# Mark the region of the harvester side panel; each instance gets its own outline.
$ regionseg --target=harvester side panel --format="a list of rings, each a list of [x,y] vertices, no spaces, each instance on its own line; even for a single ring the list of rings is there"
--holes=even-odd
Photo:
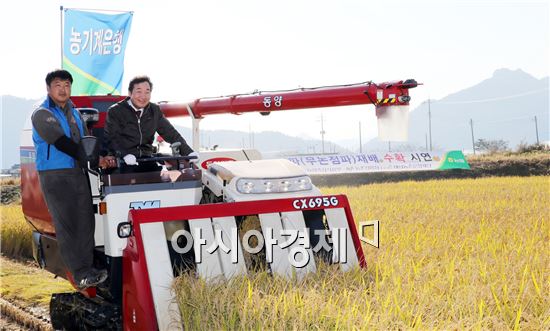
[[[347,225],[344,223],[346,218],[345,211],[343,208],[337,208],[333,209],[328,209],[325,211],[327,218],[327,222],[330,228],[343,228]],[[338,236],[338,243],[343,248],[339,251],[352,252],[354,249],[354,243],[352,239],[352,234],[346,230],[345,236],[345,240],[341,240],[342,236]],[[343,263],[340,263],[342,271],[346,271],[355,266],[359,263],[357,255],[353,254],[344,254],[347,260]]]
[[[302,243],[300,238],[306,238],[310,234],[306,230],[306,225],[303,213],[300,211],[295,211],[291,212],[281,212],[281,220],[284,230],[293,230],[298,233],[298,237],[288,248],[290,254],[293,254],[293,249],[297,249],[301,246],[306,246],[302,248],[309,256],[309,262],[303,267],[299,268],[295,268],[297,277],[302,278],[307,273],[316,271],[316,266],[311,245],[305,245]],[[300,259],[305,259],[305,257],[301,255]]]
[[[225,278],[228,279],[241,275],[245,275],[247,272],[242,249],[242,243],[237,239],[236,241],[232,233],[233,229],[237,229],[235,217],[232,216],[228,217],[212,218],[212,225],[215,231],[220,231],[222,241],[232,250],[229,252],[219,249],[220,258]],[[236,262],[232,260],[231,252],[237,250]]]
[[[288,278],[292,276],[294,268],[290,263],[288,258],[289,254],[288,248],[284,248],[279,245],[274,245],[272,251],[272,256],[266,258],[271,261],[271,268],[272,272]],[[273,238],[279,242],[283,242],[286,240],[282,235],[283,226],[281,222],[280,213],[267,213],[265,214],[260,214],[259,217],[263,233],[267,233],[271,228]]]
[[[154,305],[145,256],[144,248],[142,244],[138,245],[137,242],[141,240],[141,231],[139,226],[134,229],[135,237],[128,238],[127,245],[123,252],[123,310],[122,314],[123,320],[123,328],[128,331],[133,330],[157,330],[157,320],[155,312]]]
[[[224,276],[224,275],[219,254],[219,249],[210,254],[207,251],[211,243],[215,242],[215,238],[211,218],[202,218],[200,219],[194,219],[190,220],[189,224],[195,245],[194,249],[196,254],[200,254],[202,262],[197,264],[197,271],[200,276],[209,281]],[[199,250],[201,252],[197,251],[197,239],[198,241],[197,231],[201,231],[200,237],[203,238],[205,245],[200,245]]]
[[[141,230],[143,241],[148,243],[144,248],[146,261],[153,261],[156,263],[147,263],[147,271],[149,276],[158,324],[159,330],[173,330],[177,329],[182,325],[177,303],[172,300],[175,296],[172,289],[174,277],[170,256],[166,242],[165,232],[163,223],[151,223],[141,224]]]

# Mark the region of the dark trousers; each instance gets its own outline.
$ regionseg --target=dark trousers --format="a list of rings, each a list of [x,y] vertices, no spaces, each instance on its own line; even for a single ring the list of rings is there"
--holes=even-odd
[[[82,168],[43,171],[39,172],[40,185],[56,231],[56,236],[63,261],[78,283],[89,272],[93,264],[93,257],[95,222],[92,199],[88,179]]]

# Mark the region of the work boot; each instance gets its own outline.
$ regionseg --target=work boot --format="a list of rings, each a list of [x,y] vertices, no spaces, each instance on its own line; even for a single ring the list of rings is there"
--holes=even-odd
[[[77,287],[81,290],[87,289],[87,288],[96,286],[102,283],[107,279],[108,275],[107,271],[103,269],[104,270],[100,270],[94,269],[92,268],[85,277],[81,279],[79,283],[78,282]]]

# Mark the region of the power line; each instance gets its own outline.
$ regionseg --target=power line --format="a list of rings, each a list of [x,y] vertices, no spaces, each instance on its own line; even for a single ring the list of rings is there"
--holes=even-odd
[[[473,153],[474,155],[476,154],[475,143],[474,134],[473,121],[474,120],[470,119],[471,136],[472,142]]]
[[[537,116],[534,116],[535,127],[536,135],[537,145],[541,144],[540,143],[539,138],[538,127]]]

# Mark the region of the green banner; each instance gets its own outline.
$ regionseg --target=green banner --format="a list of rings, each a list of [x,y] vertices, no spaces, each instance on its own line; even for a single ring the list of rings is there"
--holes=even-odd
[[[442,163],[438,169],[440,170],[455,169],[470,169],[470,167],[465,157],[461,151],[450,151],[446,153]]]

